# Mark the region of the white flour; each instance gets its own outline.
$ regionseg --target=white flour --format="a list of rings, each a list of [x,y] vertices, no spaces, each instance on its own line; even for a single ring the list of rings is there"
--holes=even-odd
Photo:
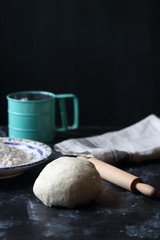
[[[3,143],[3,141],[0,141],[0,168],[7,167],[11,167],[16,165],[20,165],[25,163],[29,163],[30,162],[32,158],[31,159],[31,154],[25,153],[22,149],[18,149],[18,148],[14,146],[10,146]]]

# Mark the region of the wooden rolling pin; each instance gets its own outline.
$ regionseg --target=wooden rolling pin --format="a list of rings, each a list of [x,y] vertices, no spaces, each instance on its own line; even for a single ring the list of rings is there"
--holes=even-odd
[[[156,193],[156,189],[150,185],[143,183],[142,179],[127,172],[113,166],[109,164],[94,158],[89,158],[82,156],[77,156],[77,158],[81,158],[82,159],[87,160],[93,163],[98,171],[101,177],[106,180],[123,188],[133,192],[139,192],[147,196],[152,196]]]

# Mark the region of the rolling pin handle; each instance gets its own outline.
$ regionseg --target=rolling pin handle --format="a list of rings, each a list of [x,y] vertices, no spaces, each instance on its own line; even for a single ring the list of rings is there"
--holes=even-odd
[[[137,191],[147,196],[154,196],[156,194],[156,190],[153,186],[146,184],[142,182],[140,182],[136,184],[135,186],[136,190],[139,190]]]

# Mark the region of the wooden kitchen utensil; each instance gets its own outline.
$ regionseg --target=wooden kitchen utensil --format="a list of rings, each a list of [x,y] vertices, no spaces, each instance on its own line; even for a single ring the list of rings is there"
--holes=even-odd
[[[112,183],[117,185],[132,192],[139,192],[147,196],[152,196],[155,194],[156,190],[155,188],[150,185],[143,183],[142,179],[127,172],[109,164],[101,161],[97,159],[93,158],[89,158],[82,156],[77,156],[77,158],[81,158],[82,159],[87,160],[93,163],[98,171],[100,175],[103,179],[107,180]]]

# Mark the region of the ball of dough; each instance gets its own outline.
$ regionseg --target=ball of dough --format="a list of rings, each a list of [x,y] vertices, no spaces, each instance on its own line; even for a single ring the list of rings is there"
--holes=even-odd
[[[74,157],[61,157],[46,165],[46,166],[41,172],[34,184],[33,189],[34,194],[47,206],[61,206],[70,208],[87,203],[95,199],[100,193],[102,189],[102,181],[100,176],[93,163],[86,160],[78,159]]]

